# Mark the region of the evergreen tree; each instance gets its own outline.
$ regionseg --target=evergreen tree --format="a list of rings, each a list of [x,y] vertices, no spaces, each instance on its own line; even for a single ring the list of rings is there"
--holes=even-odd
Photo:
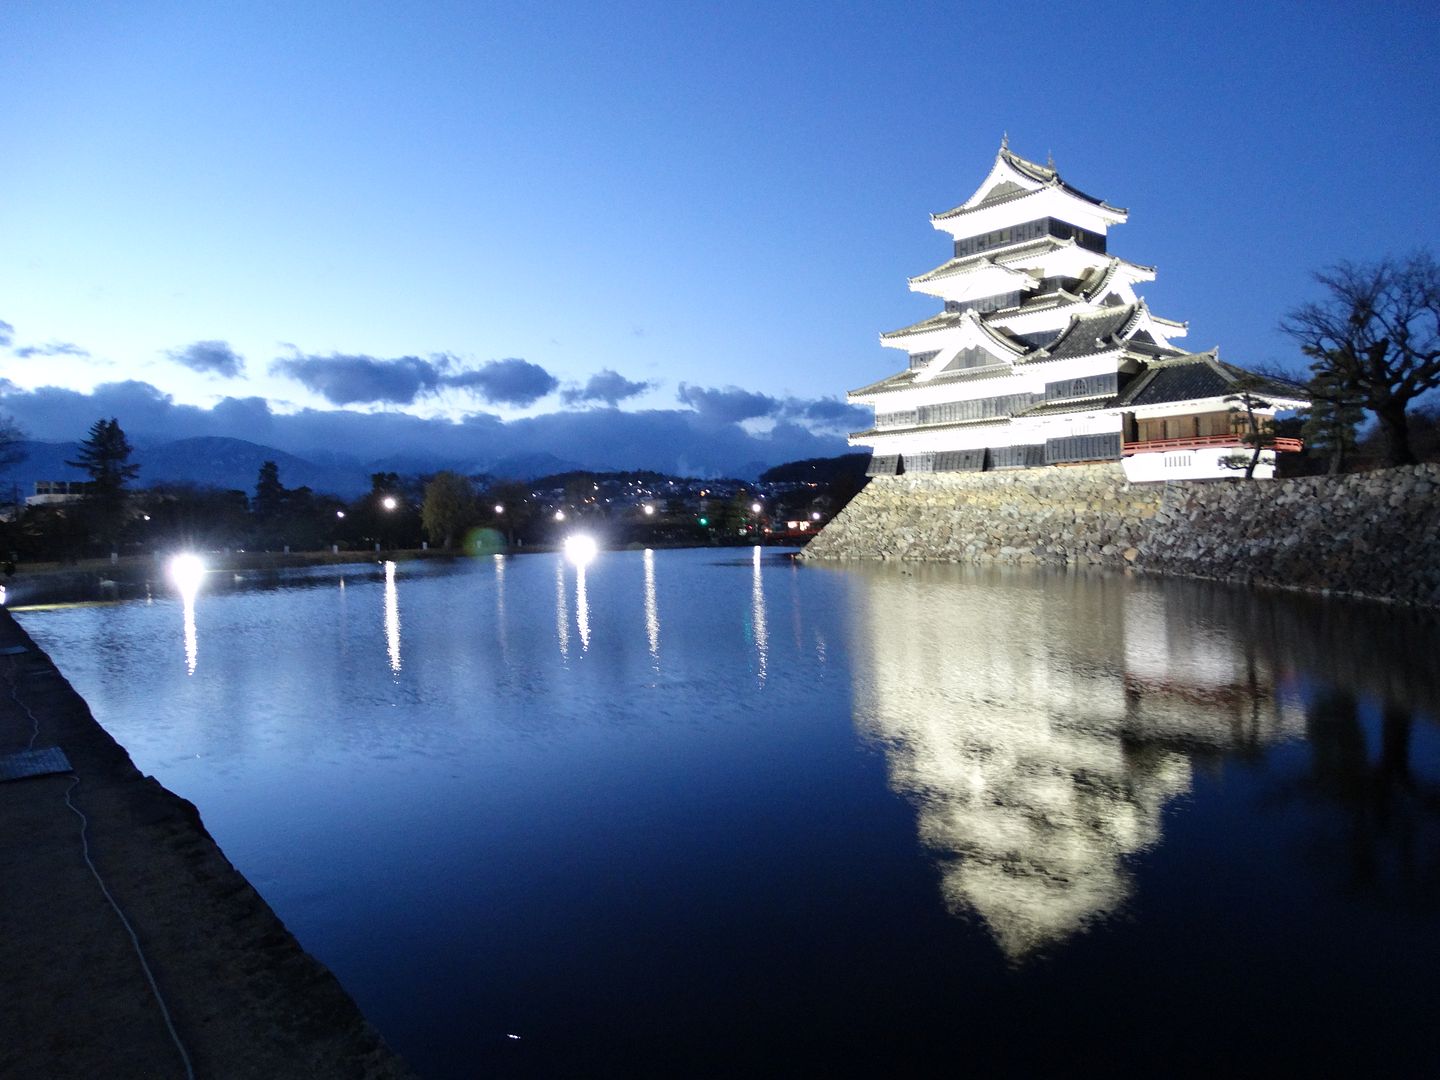
[[[256,516],[265,521],[272,521],[279,516],[285,502],[286,490],[280,480],[278,466],[274,461],[266,461],[261,464],[256,484],[253,510]]]
[[[139,474],[139,465],[128,461],[133,449],[115,417],[107,421],[102,418],[93,424],[85,441],[81,443],[76,460],[67,460],[66,464],[88,473],[90,486],[85,501],[92,528],[102,539],[114,542],[123,523],[127,486]]]
[[[1334,475],[1342,471],[1346,457],[1357,449],[1357,428],[1364,418],[1364,410],[1346,390],[1341,380],[1332,372],[1322,370],[1316,372],[1308,387],[1313,402],[1307,413],[1301,433],[1310,451],[1330,455],[1329,474]]]
[[[22,444],[25,437],[23,432],[13,419],[0,413],[0,473],[25,459],[25,449]]]

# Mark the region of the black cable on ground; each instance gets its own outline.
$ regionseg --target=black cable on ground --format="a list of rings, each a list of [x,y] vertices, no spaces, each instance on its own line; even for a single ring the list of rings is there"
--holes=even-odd
[[[170,1012],[151,969],[137,935],[126,915],[112,894],[91,858],[88,843],[88,817],[72,802],[71,793],[82,782],[78,772],[72,771],[64,796],[66,805],[81,821],[80,835],[83,859],[104,896],[129,936],[136,955],[158,1005],[167,1030],[180,1056],[188,1080],[194,1080],[194,1070],[188,1053],[174,1025]],[[32,731],[26,750],[33,750],[39,731],[39,718],[19,696],[16,674],[16,660],[12,655],[8,677],[12,699],[26,714],[31,721]]]

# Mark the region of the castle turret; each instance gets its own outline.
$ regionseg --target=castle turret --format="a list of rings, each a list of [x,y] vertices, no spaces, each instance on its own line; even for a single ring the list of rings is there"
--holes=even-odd
[[[848,394],[850,402],[875,408],[875,423],[849,440],[873,448],[872,473],[970,471],[1123,459],[1131,480],[1232,476],[1254,413],[1260,425],[1271,423],[1275,411],[1308,404],[1302,386],[1260,377],[1220,361],[1217,352],[1190,353],[1172,344],[1186,333],[1186,324],[1151,313],[1135,286],[1154,280],[1155,270],[1108,253],[1108,230],[1128,219],[1128,212],[1066,184],[1054,167],[1022,159],[1003,143],[988,175],[968,200],[930,218],[934,227],[953,237],[952,258],[909,281],[910,289],[942,300],[943,311],[912,325],[880,335],[881,344],[906,352],[904,370]],[[1274,440],[1254,475],[1273,476],[1274,452],[1300,449],[1297,440]]]

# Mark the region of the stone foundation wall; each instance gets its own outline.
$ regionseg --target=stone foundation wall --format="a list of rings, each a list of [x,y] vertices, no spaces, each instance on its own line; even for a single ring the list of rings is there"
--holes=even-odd
[[[1236,482],[1167,484],[1163,501],[1134,564],[1146,571],[1369,597],[1440,608],[1440,463],[1333,477],[1316,477],[1248,483]]]
[[[848,558],[1130,566],[1150,572],[1348,594],[1440,608],[1440,465],[1434,464],[1343,476],[1248,482],[1239,480],[1128,484],[1118,462],[1095,465],[976,474],[916,474],[876,478],[806,547],[803,558]]]
[[[1129,485],[1118,462],[1068,467],[977,473],[935,473],[877,477],[805,548],[804,557],[831,559],[858,558],[974,562],[990,561],[1065,564],[1123,565],[1138,556],[1138,548],[1161,505],[1163,485]]]

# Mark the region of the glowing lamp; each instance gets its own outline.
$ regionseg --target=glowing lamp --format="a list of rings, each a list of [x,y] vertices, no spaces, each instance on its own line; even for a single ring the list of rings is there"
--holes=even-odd
[[[598,545],[594,538],[585,534],[573,534],[564,540],[564,549],[566,557],[577,566],[583,566],[594,560],[598,552]]]
[[[197,591],[206,571],[203,561],[196,555],[189,553],[173,556],[169,565],[169,573],[172,581],[182,593],[192,594]]]

